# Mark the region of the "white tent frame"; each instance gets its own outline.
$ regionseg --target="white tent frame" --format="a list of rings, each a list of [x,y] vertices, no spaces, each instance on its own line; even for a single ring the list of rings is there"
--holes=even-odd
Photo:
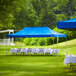
[[[10,35],[11,32],[14,33],[14,30],[10,30],[12,29],[8,30],[4,30],[0,31],[0,33],[10,32],[9,33]],[[8,45],[14,45],[13,42],[14,42],[14,38],[12,38],[11,42],[12,40],[12,44],[5,43]],[[10,41],[10,37],[8,40]],[[7,42],[7,37],[6,40]]]

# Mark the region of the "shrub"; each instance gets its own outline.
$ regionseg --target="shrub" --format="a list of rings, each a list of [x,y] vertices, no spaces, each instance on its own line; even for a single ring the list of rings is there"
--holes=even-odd
[[[29,45],[30,41],[31,43],[31,38],[25,38],[23,41],[23,42],[25,45]]]

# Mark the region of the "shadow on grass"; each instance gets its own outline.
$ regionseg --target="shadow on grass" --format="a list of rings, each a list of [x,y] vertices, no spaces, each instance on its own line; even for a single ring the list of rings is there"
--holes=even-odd
[[[37,55],[32,55],[28,54],[28,55],[19,54],[15,55],[17,54],[12,54],[8,55],[0,55],[1,56],[34,56],[32,57],[37,56],[44,57],[42,56],[46,57],[44,56],[50,57],[48,56],[53,57],[57,57],[57,55],[39,55],[35,54]],[[66,57],[63,55],[58,55],[58,57]]]

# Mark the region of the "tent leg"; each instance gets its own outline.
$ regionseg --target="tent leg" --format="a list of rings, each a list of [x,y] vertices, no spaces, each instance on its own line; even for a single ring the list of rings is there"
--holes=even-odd
[[[54,49],[54,36],[53,38],[53,51]],[[54,54],[55,56],[55,53]]]
[[[30,47],[30,38],[29,40],[29,49]]]
[[[29,52],[30,50],[30,38],[29,40]]]
[[[7,54],[7,37],[6,39],[6,56]]]
[[[54,36],[53,38],[53,50],[54,48]]]
[[[66,55],[67,53],[67,36],[66,38]]]
[[[58,71],[58,27],[57,29],[57,73]]]
[[[10,44],[10,37],[9,39],[9,46]],[[10,30],[9,33],[10,35]]]

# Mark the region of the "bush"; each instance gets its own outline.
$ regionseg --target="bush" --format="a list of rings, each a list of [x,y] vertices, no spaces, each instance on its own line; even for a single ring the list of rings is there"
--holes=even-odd
[[[25,38],[23,41],[25,45],[30,45],[28,44],[33,45],[38,45],[42,46],[45,45],[49,45],[53,43],[53,39],[49,37],[50,38]]]
[[[67,40],[71,40],[72,39],[76,38],[76,31],[75,30],[67,29],[58,29],[58,32],[61,33],[68,35],[67,36]],[[66,40],[65,38],[59,38],[59,42],[67,41]],[[57,27],[52,30],[57,31]]]
[[[31,40],[31,38],[25,38],[23,41],[23,42],[25,45],[29,45],[29,44]]]
[[[31,38],[30,46],[31,45],[37,45],[37,43],[38,39],[36,38]]]
[[[44,38],[39,38],[38,43],[38,45],[45,45],[45,43]]]

